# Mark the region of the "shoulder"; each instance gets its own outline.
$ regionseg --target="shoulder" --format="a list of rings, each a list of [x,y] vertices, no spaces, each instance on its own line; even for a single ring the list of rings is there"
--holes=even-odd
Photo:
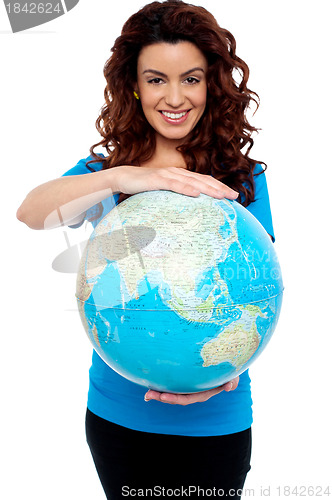
[[[89,156],[78,161],[76,165],[64,173],[62,176],[79,175],[95,172],[102,170],[103,162],[101,161],[99,162],[95,160],[92,155],[89,155]],[[105,157],[101,152],[97,155],[101,158],[105,158]],[[88,162],[93,161],[93,164]]]

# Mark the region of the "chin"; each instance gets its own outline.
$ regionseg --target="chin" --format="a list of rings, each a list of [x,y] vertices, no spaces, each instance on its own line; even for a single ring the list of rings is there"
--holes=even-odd
[[[177,141],[181,141],[185,139],[191,132],[191,130],[187,131],[181,132],[167,133],[161,134],[165,139]]]

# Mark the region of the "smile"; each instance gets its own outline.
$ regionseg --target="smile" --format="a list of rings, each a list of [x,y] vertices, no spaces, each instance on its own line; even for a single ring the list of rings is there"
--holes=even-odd
[[[189,114],[190,110],[186,110],[186,111],[179,112],[177,113],[165,111],[160,111],[161,115],[164,119],[166,121],[169,123],[183,123],[187,118]]]

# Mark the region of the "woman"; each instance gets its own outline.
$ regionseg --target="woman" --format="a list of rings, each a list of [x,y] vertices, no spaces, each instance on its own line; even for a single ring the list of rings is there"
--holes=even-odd
[[[103,140],[90,148],[91,155],[59,178],[42,185],[30,192],[18,211],[17,217],[34,229],[60,226],[59,211],[61,222],[76,228],[87,218],[94,225],[116,204],[129,195],[148,190],[170,190],[190,196],[197,196],[201,193],[218,198],[237,199],[258,218],[273,239],[273,231],[265,176],[262,166],[248,156],[253,145],[252,132],[257,130],[247,122],[245,113],[254,95],[247,87],[249,72],[247,65],[236,54],[234,36],[219,26],[213,16],[203,8],[190,5],[180,1],[152,2],[129,18],[114,46],[104,69],[107,85],[105,91],[106,102],[96,123]],[[250,379],[247,372],[221,387],[191,395],[167,394],[145,389],[121,377],[105,364],[94,351],[92,363],[86,420],[87,440],[107,498],[114,499],[135,495],[161,496],[163,488],[170,488],[175,496],[201,497],[209,488],[217,496],[239,498],[250,466],[252,413],[251,408]],[[96,146],[104,147],[104,155],[95,153]],[[238,84],[233,78],[235,70],[240,75]]]

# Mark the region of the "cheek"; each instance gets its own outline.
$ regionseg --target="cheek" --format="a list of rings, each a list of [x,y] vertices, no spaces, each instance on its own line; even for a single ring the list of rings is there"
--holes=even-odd
[[[200,90],[200,92],[196,94],[196,106],[205,108],[207,100],[207,88]]]
[[[149,92],[151,93],[142,93],[140,96],[141,100],[141,104],[144,110],[145,109],[146,111],[150,111],[154,109],[157,105],[159,101],[158,96]]]

